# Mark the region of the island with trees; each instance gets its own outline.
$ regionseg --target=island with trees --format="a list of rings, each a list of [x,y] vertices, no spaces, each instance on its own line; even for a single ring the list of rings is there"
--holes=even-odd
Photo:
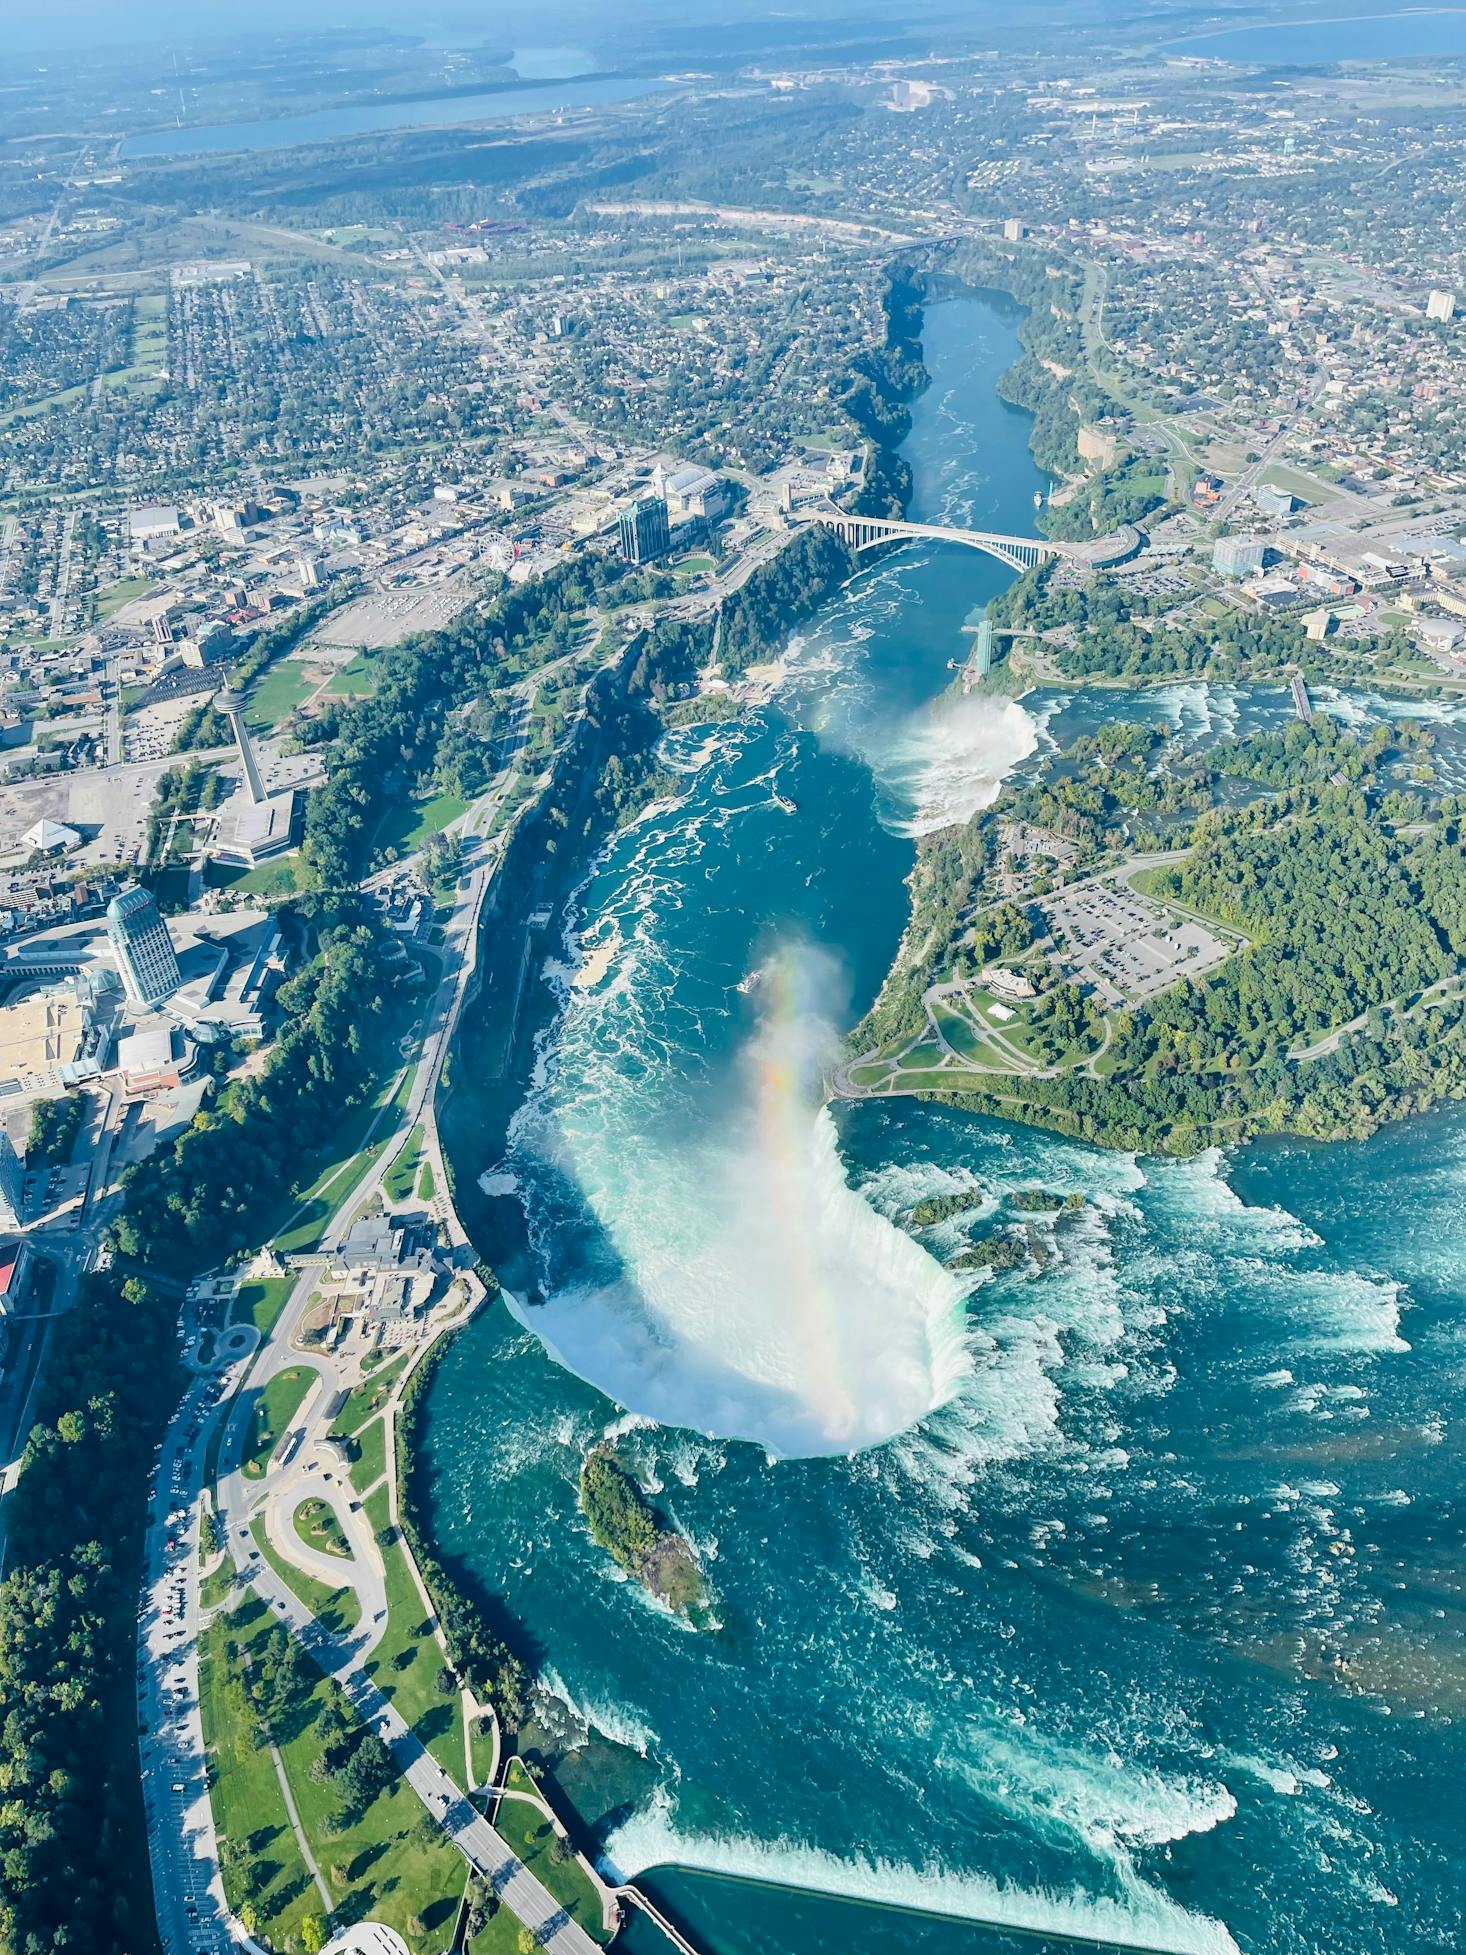
[[[1111,722],[1025,775],[969,823],[923,839],[912,876],[913,910],[898,958],[874,1006],[853,1034],[836,1089],[854,1097],[923,1093],[1106,1145],[1181,1153],[1279,1131],[1321,1139],[1365,1136],[1385,1122],[1466,1094],[1466,800],[1436,783],[1429,729],[1409,720],[1356,731],[1324,714],[1278,731],[1222,740],[1203,753],[1175,751],[1168,728]],[[1092,950],[1067,939],[1065,895],[1099,890],[1176,948],[1171,981],[1126,990],[1122,974],[1096,980]],[[1039,1191],[1013,1202],[1036,1212],[1051,1206]]]
[[[581,1507],[594,1540],[618,1565],[673,1610],[695,1622],[705,1618],[709,1596],[701,1567],[693,1548],[680,1533],[668,1526],[608,1444],[593,1447],[581,1464],[579,1497]]]

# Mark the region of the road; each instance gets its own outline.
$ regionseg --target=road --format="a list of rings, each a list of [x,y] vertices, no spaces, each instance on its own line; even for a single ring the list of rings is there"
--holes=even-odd
[[[140,1758],[157,1920],[165,1955],[220,1955],[234,1946],[221,1881],[201,1719],[198,1671],[200,1502],[197,1496],[212,1420],[211,1408],[247,1363],[247,1357],[218,1376],[195,1375],[160,1449],[149,1510],[139,1611],[137,1672]]]

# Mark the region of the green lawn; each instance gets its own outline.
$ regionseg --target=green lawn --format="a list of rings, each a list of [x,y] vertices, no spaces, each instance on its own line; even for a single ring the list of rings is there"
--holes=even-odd
[[[232,1557],[227,1554],[213,1571],[202,1580],[200,1588],[200,1607],[205,1610],[215,1607],[227,1600],[234,1587],[236,1576],[236,1570]]]
[[[503,1799],[498,1806],[495,1825],[521,1859],[590,1935],[605,1941],[600,1902],[589,1878],[574,1858],[561,1862],[550,1851],[555,1829],[539,1809],[520,1799]],[[538,1789],[520,1760],[510,1759],[504,1783],[525,1790]]]
[[[205,865],[204,880],[207,887],[231,890],[238,895],[257,896],[263,899],[284,898],[296,893],[302,876],[299,852],[295,850],[251,869],[236,863],[223,863],[211,858]]]
[[[868,1089],[882,1085],[889,1080],[891,1073],[891,1063],[880,1059],[869,1064],[853,1068],[850,1075],[852,1083],[857,1086]]]
[[[360,697],[375,691],[376,679],[373,656],[366,653],[360,653],[337,671],[324,688],[326,695],[333,697]]]
[[[358,1626],[361,1618],[360,1605],[354,1589],[346,1586],[334,1589],[282,1558],[271,1545],[260,1517],[251,1522],[251,1535],[262,1557],[281,1580],[329,1631],[342,1635],[348,1634]]]
[[[407,1361],[405,1354],[378,1369],[352,1390],[333,1423],[332,1430],[335,1435],[351,1435],[357,1433],[381,1408],[389,1394],[391,1386]]]
[[[295,1511],[292,1524],[303,1543],[321,1552],[351,1560],[351,1549],[334,1511],[325,1499],[316,1497],[302,1503]]]
[[[297,1280],[293,1276],[252,1281],[241,1286],[232,1303],[229,1320],[231,1324],[253,1324],[264,1338],[271,1332]]]
[[[480,1730],[479,1725],[480,1721],[475,1719],[470,1728],[470,1748],[474,1778],[477,1786],[486,1783],[494,1767],[492,1732],[487,1728]]]
[[[272,1376],[258,1396],[253,1412],[243,1459],[243,1473],[250,1478],[263,1478],[269,1457],[303,1403],[318,1374],[308,1366],[292,1366]]]
[[[270,666],[248,691],[247,723],[253,730],[270,730],[280,723],[314,691],[315,683],[300,660],[286,655]]]
[[[369,1918],[385,1922],[404,1937],[413,1955],[437,1955],[447,1945],[465,1877],[462,1859],[438,1828],[423,1829],[424,1807],[400,1779],[361,1812],[344,1812],[337,1787],[312,1772],[327,1742],[320,1723],[331,1705],[348,1732],[360,1729],[361,1719],[344,1695],[308,1662],[302,1664],[300,1688],[271,1723],[304,1832],[342,1922]],[[272,1824],[284,1805],[268,1750],[254,1748],[255,1729],[242,1725],[251,1747],[246,1761],[237,1740],[221,1758],[220,1781],[234,1779],[229,1796],[236,1823],[228,1833],[251,1847],[255,1827]],[[230,1631],[243,1643],[246,1657],[269,1625],[264,1607],[252,1603],[230,1618]],[[275,1947],[288,1947],[293,1920],[283,1909],[278,1924],[270,1924]],[[311,1882],[300,1913],[319,1912],[319,1894]],[[241,1718],[248,1717],[241,1688],[237,1699]],[[272,1839],[269,1856],[283,1858]]]
[[[384,1190],[393,1204],[405,1203],[411,1197],[420,1159],[424,1127],[420,1123],[412,1129],[396,1159],[384,1178]]]
[[[208,1753],[214,1820],[221,1837],[241,1849],[237,1858],[231,1855],[224,1874],[227,1900],[235,1912],[248,1899],[255,1906],[261,1927],[277,1947],[284,1947],[297,1935],[303,1917],[319,1910],[319,1897],[301,1856],[270,1753],[258,1743],[257,1728],[243,1688],[249,1645],[266,1620],[264,1607],[254,1598],[229,1617],[219,1617],[200,1634],[199,1690],[204,1742]]]
[[[381,1691],[447,1773],[462,1785],[465,1771],[460,1697],[456,1689],[440,1691],[436,1677],[446,1661],[428,1625],[429,1619],[412,1578],[403,1546],[396,1542],[383,1550],[388,1606],[388,1630],[365,1667]]]
[[[386,1471],[386,1443],[384,1418],[373,1418],[355,1434],[355,1440],[361,1455],[351,1466],[351,1481],[359,1494],[373,1487]]]
[[[441,793],[421,800],[407,800],[389,810],[383,819],[374,841],[374,854],[381,859],[392,849],[399,857],[414,850],[468,810],[470,802],[456,795]]]
[[[106,591],[99,594],[97,606],[99,616],[105,618],[111,617],[121,607],[143,595],[149,588],[150,580],[144,577],[135,577],[123,580],[109,587]]]
[[[946,1056],[934,1037],[927,1037],[912,1044],[900,1055],[899,1064],[903,1070],[937,1068],[942,1064]]]
[[[999,1057],[970,1017],[941,999],[929,999],[929,1007],[935,1024],[948,1044],[963,1058],[975,1064],[991,1065],[1001,1063]]]
[[[435,1177],[431,1162],[425,1161],[422,1166],[418,1184],[418,1199],[431,1202],[435,1192]]]

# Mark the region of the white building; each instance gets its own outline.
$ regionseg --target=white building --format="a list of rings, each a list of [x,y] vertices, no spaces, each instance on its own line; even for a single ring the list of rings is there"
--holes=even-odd
[[[1443,290],[1432,290],[1429,295],[1426,310],[1427,319],[1439,321],[1449,321],[1454,315],[1456,302],[1454,293]]]
[[[407,1945],[396,1932],[384,1924],[373,1922],[363,1922],[357,1924],[327,1945],[323,1955],[410,1955]]]
[[[132,544],[141,545],[177,536],[181,529],[179,513],[175,506],[153,505],[135,507],[128,512],[128,529]]]
[[[669,520],[674,523],[692,520],[716,520],[724,511],[726,499],[722,482],[714,472],[695,466],[688,466],[669,472],[659,464],[653,473],[653,493],[667,502]]]
[[[75,829],[47,818],[41,818],[21,838],[23,846],[32,852],[53,853],[66,853],[80,846],[83,838]]]

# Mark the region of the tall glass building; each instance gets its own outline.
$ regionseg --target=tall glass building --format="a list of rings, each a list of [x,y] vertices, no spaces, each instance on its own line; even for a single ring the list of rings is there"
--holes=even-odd
[[[643,497],[620,518],[620,540],[623,557],[630,563],[640,564],[653,560],[666,552],[670,545],[670,531],[667,502],[659,496]]]
[[[168,997],[178,988],[181,974],[168,928],[150,892],[136,884],[114,896],[107,909],[107,933],[115,951],[126,993],[133,1005],[150,1008]]]

